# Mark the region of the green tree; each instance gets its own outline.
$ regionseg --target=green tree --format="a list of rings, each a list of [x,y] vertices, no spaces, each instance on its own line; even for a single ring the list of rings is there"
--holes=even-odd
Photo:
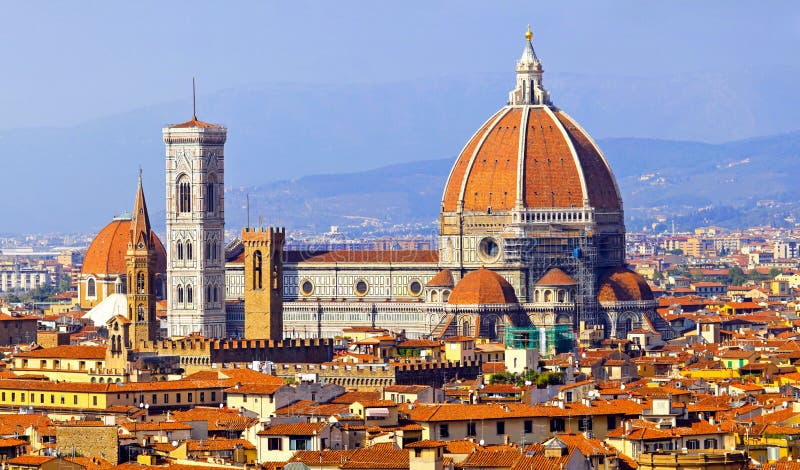
[[[768,276],[769,279],[773,279],[779,275],[782,274],[782,270],[774,267],[770,269]]]
[[[744,284],[747,279],[744,272],[739,266],[733,266],[728,269],[728,283],[731,285],[735,285],[739,286]]]

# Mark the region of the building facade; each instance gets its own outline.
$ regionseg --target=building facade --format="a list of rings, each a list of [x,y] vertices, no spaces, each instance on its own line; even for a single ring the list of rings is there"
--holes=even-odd
[[[554,105],[542,82],[543,65],[536,55],[528,32],[522,55],[516,66],[516,87],[510,92],[507,104],[485,122],[462,149],[446,181],[441,202],[439,250],[349,250],[316,252],[285,250],[282,257],[284,337],[333,337],[349,326],[368,326],[404,330],[409,337],[487,334],[494,338],[502,337],[507,326],[538,331],[562,324],[576,330],[582,325],[601,327],[606,336],[625,337],[628,332],[642,327],[661,329],[670,338],[674,333],[655,313],[655,301],[645,280],[625,266],[625,230],[622,200],[611,168],[590,136],[565,112]],[[226,266],[226,297],[231,300],[247,298],[244,249],[240,241],[229,247]],[[475,288],[498,295],[472,295]],[[462,281],[483,270],[468,283]]]

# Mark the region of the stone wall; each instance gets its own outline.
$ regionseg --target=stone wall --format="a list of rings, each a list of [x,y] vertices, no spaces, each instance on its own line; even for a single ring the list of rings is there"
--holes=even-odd
[[[118,432],[116,426],[106,426],[69,424],[56,427],[56,437],[57,447],[62,455],[72,455],[73,449],[76,455],[87,457],[101,457],[116,466],[119,462],[119,445]]]
[[[436,362],[398,365],[344,364],[279,364],[275,371],[275,375],[289,379],[311,379],[339,385],[347,389],[370,390],[382,390],[385,386],[396,385],[427,385],[437,388],[441,388],[443,384],[453,378],[474,379],[481,373],[480,362]]]

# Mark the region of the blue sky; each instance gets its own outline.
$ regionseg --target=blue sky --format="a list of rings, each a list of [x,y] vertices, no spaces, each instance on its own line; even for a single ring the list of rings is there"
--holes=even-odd
[[[187,2],[162,1],[4,2],[1,35],[3,72],[0,76],[0,128],[75,124],[93,118],[181,98],[190,94],[191,76],[197,76],[201,99],[204,92],[245,86],[250,83],[285,82],[377,83],[429,77],[439,79],[466,74],[494,73],[514,67],[507,51],[521,49],[521,37],[528,22],[532,24],[536,48],[548,71],[647,76],[685,71],[699,72],[795,66],[795,52],[800,41],[800,7],[796,1],[583,1],[420,1],[398,2],[366,1],[231,1],[197,1]]]

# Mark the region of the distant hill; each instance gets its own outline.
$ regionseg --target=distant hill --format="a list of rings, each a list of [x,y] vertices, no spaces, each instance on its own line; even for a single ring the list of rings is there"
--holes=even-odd
[[[430,223],[438,213],[438,199],[450,164],[480,123],[502,105],[514,79],[508,73],[489,75],[469,75],[384,84],[261,84],[199,96],[199,117],[228,126],[225,169],[229,195],[227,211],[230,228],[244,222],[241,193],[252,192],[254,213],[314,231],[346,216],[388,216],[392,221]],[[187,119],[190,102],[173,102],[100,118],[73,127],[0,130],[1,185],[0,232],[95,231],[132,204],[138,165],[144,168],[145,188],[154,223],[163,226],[164,188],[164,150],[160,132],[162,125]],[[594,137],[625,136],[716,141],[788,131],[800,120],[800,89],[794,85],[791,70],[742,72],[734,76],[699,74],[641,78],[547,73],[546,82],[555,102],[579,121]],[[767,197],[789,202],[797,194],[791,182],[797,176],[791,157],[796,156],[797,134],[717,145],[645,139],[599,139],[626,192],[626,210],[636,224],[645,224],[652,204],[659,215],[676,209],[688,217],[693,209],[712,203],[741,207]],[[644,174],[656,172],[655,179],[640,180]],[[342,174],[334,178],[303,175]]]
[[[699,143],[645,139],[605,139],[598,142],[608,158],[622,189],[627,218],[631,229],[640,229],[660,219],[675,220],[680,229],[710,223],[731,227],[761,224],[788,225],[787,217],[800,218],[800,186],[794,184],[800,174],[795,162],[800,161],[800,132],[715,145]],[[250,193],[251,214],[257,214],[274,224],[283,224],[292,228],[318,232],[327,230],[329,225],[355,225],[369,218],[389,222],[428,225],[438,217],[441,193],[453,160],[441,159],[388,166],[362,172],[311,176],[231,191],[227,196],[230,203],[239,209],[244,207],[245,194]],[[235,209],[227,212],[228,221],[242,225],[244,211]]]

